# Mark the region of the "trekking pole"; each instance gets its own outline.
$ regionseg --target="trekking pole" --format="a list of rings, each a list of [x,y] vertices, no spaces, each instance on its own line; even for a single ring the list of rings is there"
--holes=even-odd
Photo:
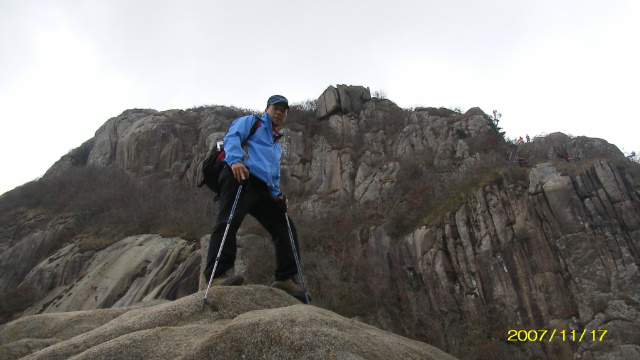
[[[226,238],[232,219],[235,209],[241,193],[242,188],[242,184],[240,184],[232,206],[231,212],[227,221],[225,230],[223,236],[216,258],[204,296],[201,308],[201,310],[204,310],[209,290],[217,267]]]
[[[301,284],[305,295],[306,304],[310,303],[304,279],[301,268],[298,254],[296,248],[287,212],[285,211],[285,217],[288,229],[288,231],[295,260],[297,268],[297,270],[301,280]]]

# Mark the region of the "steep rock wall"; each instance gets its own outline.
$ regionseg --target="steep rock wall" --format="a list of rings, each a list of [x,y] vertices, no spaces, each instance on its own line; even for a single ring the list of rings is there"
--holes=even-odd
[[[563,359],[574,354],[583,358],[624,358],[639,351],[640,277],[640,196],[633,188],[626,172],[605,161],[597,161],[584,172],[572,177],[560,174],[551,164],[540,164],[531,170],[528,187],[523,184],[509,182],[509,173],[503,172],[506,186],[490,185],[478,190],[457,212],[446,214],[444,226],[420,228],[388,248],[393,285],[401,296],[389,300],[400,302],[397,307],[412,312],[415,329],[426,329],[427,325],[440,327],[443,337],[436,340],[446,349],[477,348],[484,342],[485,353],[505,352],[521,358],[540,358]],[[607,331],[602,341],[594,341],[506,342],[510,330],[588,331],[597,331],[598,336]],[[379,243],[378,237],[371,237],[369,246]]]

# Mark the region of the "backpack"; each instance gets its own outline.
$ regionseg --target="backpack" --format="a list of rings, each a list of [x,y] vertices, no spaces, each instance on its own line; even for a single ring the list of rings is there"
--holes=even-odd
[[[221,142],[212,149],[207,157],[202,161],[202,177],[196,186],[201,187],[205,185],[217,195],[219,195],[221,190],[218,182],[219,176],[225,164],[223,161],[225,158],[225,152],[223,147],[219,146]],[[241,146],[244,147],[248,139],[256,132],[260,125],[260,119],[254,114],[254,122],[247,138],[242,142]]]

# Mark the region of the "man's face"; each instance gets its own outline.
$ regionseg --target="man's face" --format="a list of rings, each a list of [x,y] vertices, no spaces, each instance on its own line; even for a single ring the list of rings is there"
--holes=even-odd
[[[283,103],[273,104],[268,106],[266,110],[270,117],[272,122],[276,128],[281,126],[285,122],[287,115],[287,108]]]

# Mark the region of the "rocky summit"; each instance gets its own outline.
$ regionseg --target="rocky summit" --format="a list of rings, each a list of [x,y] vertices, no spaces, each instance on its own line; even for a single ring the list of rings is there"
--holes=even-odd
[[[261,285],[251,285],[236,287],[215,287],[202,308],[203,291],[172,301],[139,302],[137,306],[25,316],[0,328],[0,358],[5,359],[155,359],[385,359],[394,358],[425,360],[446,360],[455,358],[427,344],[392,334],[354,320],[350,320],[324,309],[302,304],[284,292]]]
[[[213,289],[204,310],[200,310],[205,283],[201,273],[217,205],[210,190],[197,187],[202,160],[234,119],[255,111],[215,105],[179,110],[130,109],[107,121],[91,138],[53,164],[44,177],[0,196],[0,358],[35,358],[171,358],[448,359],[639,359],[640,347],[640,167],[603,139],[553,133],[522,142],[505,139],[496,119],[477,107],[464,112],[441,108],[404,109],[360,86],[331,85],[315,100],[292,105],[283,129],[282,188],[291,203],[289,213],[299,233],[303,274],[314,299],[310,307],[269,286],[273,280],[273,246],[268,234],[248,216],[238,235],[238,257],[233,271],[245,277],[245,286]]]

